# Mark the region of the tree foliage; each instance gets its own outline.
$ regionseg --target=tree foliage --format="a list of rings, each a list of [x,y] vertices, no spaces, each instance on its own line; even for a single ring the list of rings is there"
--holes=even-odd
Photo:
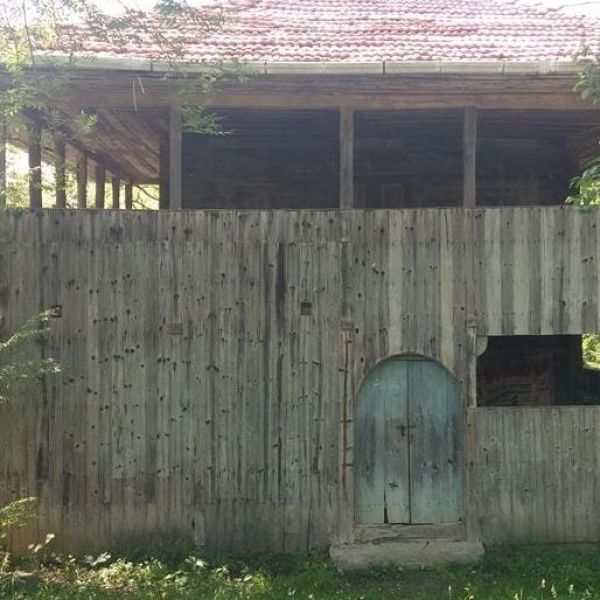
[[[209,94],[222,79],[244,78],[244,71],[240,65],[201,60],[187,53],[188,31],[192,26],[196,36],[207,34],[222,26],[226,19],[234,18],[233,14],[221,8],[203,10],[190,6],[186,0],[158,0],[151,14],[129,7],[125,0],[119,0],[122,10],[117,14],[111,14],[102,9],[102,4],[86,0],[21,0],[15,3],[2,3],[0,13],[0,113],[13,129],[34,118],[53,134],[83,140],[93,131],[97,121],[97,114],[91,109],[68,114],[62,111],[56,99],[68,84],[70,72],[86,55],[80,39],[90,36],[97,41],[108,41],[117,52],[136,45],[153,49],[153,59],[180,98],[184,129],[213,134],[220,131],[218,120],[197,103],[198,93]],[[133,91],[139,86],[139,93],[144,93],[143,85],[132,76]],[[132,108],[137,109],[135,92],[132,96]],[[198,63],[201,68],[189,69],[190,63]]]
[[[583,166],[581,173],[572,178],[571,183],[572,194],[567,198],[567,202],[581,206],[590,206],[600,204],[600,148],[598,156],[591,157]],[[581,94],[582,99],[596,106],[600,105],[600,55],[584,54],[580,60],[581,68],[574,90]]]

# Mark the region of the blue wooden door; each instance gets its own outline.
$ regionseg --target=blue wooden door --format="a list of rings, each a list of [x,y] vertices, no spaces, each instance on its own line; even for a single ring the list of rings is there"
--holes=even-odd
[[[355,429],[355,446],[356,516],[359,523],[438,523],[457,522],[460,516],[460,499],[461,495],[459,442],[460,436],[460,394],[457,382],[444,368],[434,361],[418,358],[399,358],[385,361],[374,368],[364,381],[357,402]]]

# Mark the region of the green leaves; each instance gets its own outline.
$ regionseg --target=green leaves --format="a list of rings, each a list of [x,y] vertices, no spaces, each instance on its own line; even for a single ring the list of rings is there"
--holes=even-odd
[[[54,311],[48,310],[29,319],[10,336],[6,340],[0,341],[0,405],[16,398],[29,384],[37,382],[44,376],[59,373],[61,368],[53,358],[40,356],[40,351],[31,346],[31,342],[38,345],[42,343],[47,335],[49,327],[49,321]]]
[[[584,166],[582,172],[571,180],[570,187],[573,193],[567,197],[566,202],[572,204],[580,206],[591,206],[600,204],[600,156],[591,159]],[[583,100],[595,105],[600,104],[600,55],[590,54],[588,50],[584,50],[579,59],[579,63],[582,67],[574,90],[580,93]]]

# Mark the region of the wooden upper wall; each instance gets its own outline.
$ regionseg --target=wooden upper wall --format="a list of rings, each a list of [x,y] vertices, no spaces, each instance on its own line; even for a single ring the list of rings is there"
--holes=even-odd
[[[354,401],[363,376],[384,357],[405,353],[423,354],[444,363],[460,383],[464,412],[464,519],[467,535],[474,539],[566,541],[600,539],[598,465],[589,452],[596,452],[599,408],[572,409],[570,421],[551,410],[510,414],[475,407],[477,335],[564,334],[599,331],[600,212],[541,206],[535,208],[308,211],[44,211],[7,213],[2,224],[14,244],[1,256],[0,303],[3,336],[45,307],[61,307],[43,351],[57,359],[64,370],[22,401],[0,408],[0,441],[11,452],[0,452],[0,503],[30,495],[40,497],[39,533],[55,532],[63,549],[89,552],[115,544],[176,534],[212,549],[301,550],[355,539],[353,469]]]

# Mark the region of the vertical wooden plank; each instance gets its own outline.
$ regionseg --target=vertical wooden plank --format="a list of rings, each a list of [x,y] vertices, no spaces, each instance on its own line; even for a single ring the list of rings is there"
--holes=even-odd
[[[0,209],[6,205],[6,186],[7,182],[6,159],[7,129],[7,124],[4,115],[0,114]]]
[[[174,101],[170,103],[169,112],[169,195],[170,199],[169,206],[172,210],[182,208],[182,126],[181,109],[178,103]]]
[[[28,155],[29,177],[29,204],[30,208],[42,208],[42,183],[41,160],[41,126],[34,122],[30,122],[28,128]]]
[[[473,106],[465,107],[463,121],[463,206],[469,208],[475,207],[476,203],[476,158],[477,136],[477,109]]]
[[[77,208],[87,208],[87,157],[84,152],[80,151],[76,167],[77,197]]]
[[[125,209],[130,210],[133,208],[133,184],[132,180],[128,180],[125,184]]]
[[[105,192],[106,174],[106,170],[103,165],[97,164],[95,168],[95,208],[101,209],[105,207]]]
[[[340,195],[339,204],[340,208],[352,208],[354,205],[354,112],[352,108],[346,107],[340,108],[339,123],[339,144],[340,180],[339,191]]]
[[[444,523],[459,522],[461,501],[460,462],[460,433],[461,411],[460,393],[457,383],[445,369],[433,361],[414,360],[408,362],[409,432],[411,523]]]
[[[54,137],[55,167],[55,204],[56,208],[66,208],[66,160],[65,156],[66,150],[64,138],[60,132],[55,132]]]

